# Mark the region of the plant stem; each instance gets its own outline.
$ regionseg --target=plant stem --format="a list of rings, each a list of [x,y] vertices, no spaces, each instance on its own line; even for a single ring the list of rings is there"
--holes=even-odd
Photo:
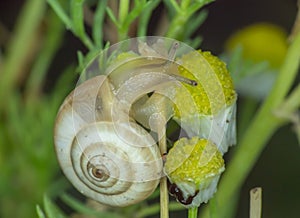
[[[47,30],[43,45],[43,49],[42,49],[33,66],[26,84],[25,93],[26,98],[31,100],[35,99],[36,100],[40,93],[42,84],[48,69],[55,54],[57,50],[60,46],[62,41],[63,31],[63,25],[59,19],[53,11],[50,11],[48,16],[49,22],[49,27]]]
[[[158,213],[160,209],[160,204],[158,203],[154,203],[156,204],[152,204],[146,207],[142,207],[140,211],[137,212],[136,217],[139,218],[146,217],[157,214]],[[185,209],[182,205],[177,202],[171,202],[170,201],[169,206],[170,211],[177,211]]]
[[[119,15],[118,19],[120,23],[124,23],[125,20],[127,15],[128,15],[129,7],[129,2],[130,4],[129,0],[123,0],[119,2]]]
[[[230,162],[225,173],[224,174],[219,185],[218,191],[215,196],[216,201],[220,207],[218,217],[222,217],[222,207],[226,207],[226,202],[230,201],[230,198],[239,190],[269,139],[276,130],[283,122],[283,120],[278,118],[273,115],[273,111],[280,105],[290,88],[297,74],[300,60],[300,32],[289,47],[286,58],[281,68],[277,79],[271,92],[253,120],[236,149],[234,156]],[[204,217],[209,217],[208,210],[204,210]]]
[[[240,115],[238,118],[238,122],[239,130],[238,128],[239,137],[243,136],[245,131],[247,130],[247,127],[252,118],[256,111],[258,104],[257,100],[254,99],[250,97],[249,97],[245,99],[244,100],[240,109]]]
[[[35,35],[44,13],[47,4],[43,1],[37,0],[28,0],[23,7],[21,14],[18,18],[18,22],[15,28],[14,34],[9,46],[7,50],[7,54],[3,64],[0,82],[0,109],[5,103],[4,98],[9,99],[9,95],[14,92],[12,91],[19,77],[22,77],[22,74],[26,72],[22,69],[26,64],[28,56],[32,50],[31,46],[33,45],[35,39]]]
[[[197,218],[198,211],[198,207],[192,207],[194,208],[189,208],[188,211],[188,218]]]
[[[127,38],[128,31],[129,26],[128,26],[125,28],[124,29],[125,25],[126,18],[128,15],[129,11],[129,7],[130,3],[129,0],[122,0],[124,1],[120,1],[119,6],[119,10],[118,21],[120,25],[118,28],[118,32],[119,36],[118,36],[119,41],[124,40]]]
[[[164,177],[161,178],[160,185],[160,205],[161,209],[160,216],[162,218],[167,218],[169,217],[168,206],[169,199],[168,198],[167,180],[166,176],[165,175]]]
[[[67,29],[71,29],[73,28],[73,24],[70,18],[66,13],[60,4],[57,0],[47,0],[48,4],[50,5],[57,15],[62,21],[65,25]]]
[[[81,40],[84,44],[89,50],[92,50],[94,47],[93,43],[85,31],[84,22],[83,8],[84,0],[71,0],[71,14],[73,25],[71,30],[77,37],[81,39]]]
[[[99,2],[98,3],[95,13],[93,26],[92,31],[93,39],[96,45],[99,49],[103,49],[103,30],[105,15],[107,3],[107,0],[103,0]]]
[[[280,113],[279,115],[278,113],[279,117],[282,112],[284,112],[286,116],[287,115],[291,113],[298,108],[299,108],[300,104],[300,84],[298,84],[298,85],[292,92],[285,100],[280,106],[278,109]]]
[[[161,208],[160,215],[161,218],[167,218],[169,217],[168,206],[169,201],[168,197],[167,178],[168,177],[164,176],[161,178],[160,185],[160,204]],[[163,125],[161,125],[161,127],[158,132],[159,141],[159,145],[160,151],[162,155],[166,153],[167,152],[166,137],[166,131],[165,124]]]
[[[170,2],[174,8],[176,12],[175,16],[173,17],[166,34],[167,37],[176,39],[180,40],[184,40],[185,28],[181,28],[186,25],[192,15],[198,10],[205,5],[211,2],[213,0],[208,0],[200,1],[192,3],[190,2],[192,1],[188,0],[181,1],[181,5],[179,6],[176,1],[172,0]]]
[[[262,189],[258,187],[259,188],[254,188],[250,190],[250,218],[261,218],[261,214],[262,198]]]
[[[183,34],[182,29],[183,31],[182,26],[184,26],[187,21],[189,17],[187,16],[183,13],[179,14],[178,14],[172,21],[169,27],[169,29],[167,33],[166,32],[166,37],[173,38],[180,40],[182,40]]]

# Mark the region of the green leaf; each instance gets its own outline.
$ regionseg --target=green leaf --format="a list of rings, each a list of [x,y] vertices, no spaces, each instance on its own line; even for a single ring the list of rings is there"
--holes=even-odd
[[[160,0],[152,0],[147,2],[147,6],[143,12],[140,16],[138,26],[138,31],[137,35],[140,37],[141,36],[146,36],[147,34],[147,29],[149,22],[151,16],[153,11],[157,6],[159,4]]]
[[[44,41],[42,49],[36,59],[33,65],[26,84],[25,94],[27,98],[36,97],[40,94],[40,90],[43,83],[48,70],[58,49],[60,48],[63,39],[64,29],[63,24],[53,11],[49,11],[48,19],[48,23],[49,27],[46,32]]]
[[[53,205],[53,202],[49,199],[47,195],[44,195],[43,203],[44,203],[45,212],[48,218],[66,218],[66,217],[54,203]]]
[[[175,0],[168,0],[170,1],[166,1],[171,5],[172,5],[175,10],[177,13],[181,13],[182,11],[178,4]]]
[[[84,0],[72,0],[70,6],[71,4],[71,15],[74,25],[74,26],[73,30],[75,34],[81,37],[85,35],[84,25],[83,10],[83,6]]]
[[[72,31],[73,27],[73,24],[70,18],[66,13],[60,4],[57,0],[47,0],[48,4],[50,5],[57,15],[64,23],[67,29],[71,29]]]
[[[203,10],[198,14],[196,14],[189,19],[189,26],[184,33],[184,39],[186,39],[190,38],[193,33],[200,27],[205,20],[207,18],[208,14],[207,10]]]
[[[64,193],[61,197],[63,201],[76,211],[82,214],[89,215],[87,216],[92,216],[102,218],[121,218],[122,216],[116,213],[117,212],[107,211],[98,211],[92,208],[87,206],[83,203],[75,199],[69,195],[65,194]]]
[[[118,29],[119,27],[120,29],[120,25],[112,10],[108,7],[106,7],[106,11],[108,16]]]
[[[79,37],[86,46],[91,50],[95,47],[94,46],[92,42],[88,36],[85,31],[84,25],[84,21],[83,8],[84,0],[72,0],[71,3],[71,16],[73,20],[73,31],[75,35]]]
[[[129,29],[131,24],[140,14],[146,10],[147,4],[146,5],[145,1],[135,1],[135,3],[134,7],[126,17],[124,21],[124,22],[121,23],[121,28],[119,28],[119,40],[123,40],[127,38],[128,36]]]
[[[199,0],[197,1],[196,1],[188,7],[187,12],[188,16],[190,16],[200,9],[201,8],[206,5],[214,1],[215,0]]]
[[[96,9],[94,17],[94,21],[92,31],[93,39],[96,45],[99,49],[102,49],[103,47],[103,27],[106,10],[107,0],[101,0],[103,1],[99,1],[99,2]]]
[[[36,205],[36,210],[38,217],[39,218],[46,218],[45,214],[44,213],[39,205]]]

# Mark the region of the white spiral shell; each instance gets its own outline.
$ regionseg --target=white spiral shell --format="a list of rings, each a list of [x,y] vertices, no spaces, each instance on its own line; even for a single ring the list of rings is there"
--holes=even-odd
[[[65,100],[60,109],[57,117],[54,136],[55,136],[55,146],[59,162],[65,175],[80,192],[89,197],[104,204],[115,206],[125,206],[136,203],[146,198],[154,191],[158,184],[162,173],[162,159],[157,145],[155,141],[147,131],[124,115],[122,115],[122,108],[120,108],[118,116],[123,118],[116,122],[112,122],[112,104],[115,99],[111,86],[106,76],[98,76],[84,82],[73,91]]]

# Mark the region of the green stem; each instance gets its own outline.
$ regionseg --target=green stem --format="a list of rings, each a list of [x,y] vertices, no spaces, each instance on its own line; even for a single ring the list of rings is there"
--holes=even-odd
[[[103,30],[105,15],[106,10],[107,0],[103,0],[98,3],[97,8],[95,12],[93,27],[92,29],[93,39],[96,45],[99,49],[103,49]]]
[[[181,3],[181,8],[186,10],[189,6],[191,2],[190,0],[182,0]]]
[[[130,1],[128,0],[123,0],[119,2],[120,6],[119,4],[119,15],[118,19],[120,23],[124,23],[125,20],[128,14],[129,10]]]
[[[70,18],[66,13],[63,8],[57,0],[47,0],[48,4],[50,5],[57,15],[62,21],[65,25],[67,29],[71,29],[73,28],[73,24]]]
[[[186,23],[189,18],[186,14],[182,13],[178,14],[177,15],[172,21],[170,25],[167,34],[166,32],[166,37],[173,38],[180,40],[182,39],[183,35],[183,28],[182,28]]]
[[[198,211],[198,207],[192,207],[194,208],[189,208],[188,211],[188,218],[197,218]]]
[[[163,97],[163,104],[159,106],[158,106],[157,110],[161,112],[162,112],[163,120],[162,119],[158,119],[156,123],[157,123],[158,142],[161,155],[163,155],[167,153],[166,132],[167,112],[168,104],[167,104],[165,99]],[[169,218],[169,210],[168,206],[169,204],[169,200],[167,184],[167,176],[165,175],[161,178],[160,185],[160,217],[163,218]],[[151,95],[154,96],[155,94]]]
[[[160,217],[163,218],[169,218],[168,204],[169,204],[168,192],[167,183],[167,177],[165,176],[161,178],[160,185],[160,204],[161,210]],[[167,152],[166,137],[166,129],[164,128],[163,127],[158,135],[159,137],[159,143],[160,151],[162,155],[166,153]]]
[[[205,5],[211,2],[213,0],[207,0],[190,3],[192,2],[189,0],[184,0],[182,1],[180,6],[178,6],[177,2],[172,0],[173,1],[170,1],[174,8],[176,12],[175,16],[173,17],[168,29],[166,36],[170,38],[174,38],[180,40],[184,40],[185,30],[185,28],[181,28],[186,25],[192,15],[198,10]]]
[[[119,35],[118,37],[119,41],[124,40],[127,38],[128,30],[129,30],[129,26],[125,25],[125,22],[129,12],[129,7],[130,3],[129,0],[122,0],[124,1],[120,1],[119,10],[119,14],[118,21],[120,25],[118,29],[118,33]]]
[[[249,97],[249,98],[244,99],[244,102],[242,99],[242,105],[240,109],[240,115],[238,118],[238,131],[239,137],[243,136],[245,131],[247,130],[247,127],[254,115],[257,109],[258,104],[257,100],[254,99]]]
[[[142,207],[142,209],[141,210],[137,212],[136,217],[139,218],[145,217],[152,216],[158,213],[161,207],[159,203],[155,203],[157,204],[153,204],[146,207]],[[170,202],[169,205],[169,210],[172,211],[179,211],[185,209],[182,205],[177,202]]]
[[[298,84],[298,85],[286,99],[282,104],[281,106],[280,104],[279,110],[285,113],[285,114],[289,114],[293,112],[295,109],[299,108],[300,104],[300,84]]]
[[[62,41],[62,37],[64,32],[63,25],[60,20],[53,11],[50,11],[49,17],[49,27],[47,30],[45,38],[43,45],[43,49],[42,49],[33,66],[28,79],[25,90],[25,94],[27,99],[32,99],[36,98],[40,94],[40,90],[44,79],[48,69],[55,54],[57,50],[60,46]]]
[[[160,0],[154,0],[150,2],[149,1],[148,5],[143,12],[139,17],[138,27],[137,31],[137,35],[140,37],[146,36],[147,34],[147,29],[149,25],[149,21],[152,15],[153,10],[155,9],[160,2]]]
[[[83,8],[84,0],[72,0],[71,3],[71,14],[73,22],[73,28],[71,29],[74,34],[79,38],[81,39],[81,40],[84,44],[89,50],[92,50],[94,47],[93,43],[85,31],[84,23],[84,19]]]
[[[47,4],[43,1],[37,0],[28,0],[25,4],[20,15],[14,32],[13,37],[8,48],[6,57],[3,64],[0,82],[0,109],[5,103],[4,98],[9,100],[9,95],[11,95],[13,89],[18,79],[25,72],[22,68],[26,63],[28,55],[32,50],[30,47],[35,37],[34,36],[41,21]]]
[[[220,208],[218,217],[222,217],[222,207],[226,207],[226,204],[236,192],[238,192],[255,163],[263,149],[272,135],[283,122],[283,120],[278,118],[273,115],[273,111],[280,105],[290,88],[297,74],[300,58],[300,34],[298,34],[288,50],[286,58],[282,66],[275,84],[270,94],[253,120],[236,149],[234,156],[230,162],[225,173],[224,174],[219,185],[218,191],[215,196],[215,200],[217,201]],[[203,217],[209,217],[209,211],[205,210]]]

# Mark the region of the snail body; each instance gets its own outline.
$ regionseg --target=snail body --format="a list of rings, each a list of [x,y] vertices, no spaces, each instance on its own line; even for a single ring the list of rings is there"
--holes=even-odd
[[[98,76],[84,82],[79,86],[66,98],[59,111],[57,117],[55,129],[55,143],[58,160],[66,176],[71,182],[80,192],[89,197],[104,204],[115,206],[125,206],[136,203],[148,197],[155,189],[158,185],[162,170],[162,163],[160,153],[155,141],[148,132],[124,114],[122,114],[123,109],[119,108],[118,120],[113,120],[113,113],[112,108],[113,102],[117,100],[114,95],[111,84],[106,76]]]

